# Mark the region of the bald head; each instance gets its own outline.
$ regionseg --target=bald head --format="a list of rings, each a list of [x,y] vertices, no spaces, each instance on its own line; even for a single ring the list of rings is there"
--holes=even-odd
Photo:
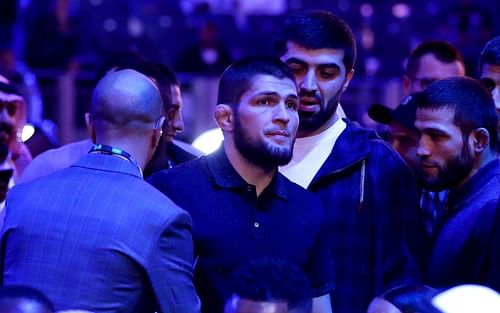
[[[157,121],[163,114],[163,105],[160,93],[156,85],[146,76],[134,70],[126,69],[108,74],[99,81],[95,89],[92,97],[91,110],[92,120],[97,134],[101,135],[119,132],[123,135],[144,132],[152,129]]]

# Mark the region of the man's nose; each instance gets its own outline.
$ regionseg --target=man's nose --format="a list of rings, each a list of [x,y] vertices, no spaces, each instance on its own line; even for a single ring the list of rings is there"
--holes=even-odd
[[[168,117],[167,115],[169,127],[178,133],[182,132],[184,128],[184,124],[183,119],[181,112],[174,109],[171,109],[168,113]]]
[[[416,152],[417,156],[421,158],[430,156],[431,154],[431,150],[428,144],[426,139],[423,136],[418,140]]]
[[[180,133],[181,132],[184,130],[184,124],[182,115],[179,111],[174,118],[173,121],[173,127],[175,130],[175,131]]]
[[[318,87],[317,85],[317,81],[315,73],[316,72],[312,69],[311,69],[307,71],[299,87],[303,90],[308,91],[316,91]]]
[[[283,102],[274,107],[274,120],[283,123],[285,126],[290,120],[290,114],[289,110],[284,102]]]

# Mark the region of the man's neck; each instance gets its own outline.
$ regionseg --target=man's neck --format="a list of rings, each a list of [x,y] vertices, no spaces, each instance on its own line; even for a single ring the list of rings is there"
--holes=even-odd
[[[271,182],[277,170],[277,167],[268,168],[264,168],[255,164],[251,162],[240,153],[233,144],[228,143],[224,142],[224,149],[226,153],[228,159],[230,163],[239,175],[248,183],[255,186],[257,196],[259,196],[263,191]]]
[[[150,158],[147,154],[147,141],[143,140],[139,141],[139,140],[132,141],[126,140],[110,140],[107,138],[97,138],[96,141],[97,144],[102,144],[123,150],[130,154],[136,161],[138,166],[142,169],[144,169],[147,163]]]
[[[314,130],[301,130],[300,127],[300,123],[299,125],[299,129],[297,133],[297,138],[311,137],[312,136],[319,134],[325,131],[335,124],[335,122],[339,120],[339,117],[337,111],[323,124],[323,125],[318,128]]]
[[[474,161],[473,167],[469,175],[458,184],[451,189],[453,190],[457,190],[473,177],[480,169],[492,161],[498,158],[496,152],[491,151],[488,146],[488,148]]]

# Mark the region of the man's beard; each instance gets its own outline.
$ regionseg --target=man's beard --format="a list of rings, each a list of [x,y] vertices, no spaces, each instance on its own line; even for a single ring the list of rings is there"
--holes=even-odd
[[[454,187],[471,173],[473,166],[473,155],[466,141],[464,139],[464,145],[460,154],[452,157],[440,170],[437,177],[429,179],[424,173],[423,179],[424,184],[430,191],[440,191]]]
[[[320,111],[312,113],[310,112],[304,112],[299,110],[299,130],[308,132],[317,130],[327,122],[335,113],[337,109],[341,94],[342,94],[342,89],[339,89],[336,95],[331,98],[325,108],[324,103],[324,99],[319,95],[314,95],[315,98],[319,100],[320,104]],[[300,92],[299,97],[307,94],[304,92]]]
[[[240,121],[239,116],[235,115],[235,122],[233,135],[233,139],[236,147],[241,154],[243,156],[253,164],[265,169],[273,169],[279,166],[288,164],[292,158],[293,150],[292,152],[293,143],[289,148],[271,145],[261,140],[255,140],[244,127]]]

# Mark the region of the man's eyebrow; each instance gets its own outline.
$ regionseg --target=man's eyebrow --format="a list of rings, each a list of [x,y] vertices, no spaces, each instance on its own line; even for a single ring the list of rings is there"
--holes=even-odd
[[[318,67],[322,69],[329,68],[333,68],[339,71],[341,71],[341,69],[339,65],[335,63],[326,63],[324,64],[319,64]]]
[[[259,96],[278,96],[280,95],[276,92],[272,91],[262,91],[264,92],[255,93],[257,94],[253,95],[254,97]]]
[[[294,63],[299,64],[303,66],[307,66],[307,63],[304,61],[294,57],[292,57],[284,61],[286,62],[284,63],[289,64]],[[339,65],[335,63],[325,63],[317,65],[320,68],[335,68],[335,69],[340,71],[341,69]]]
[[[450,135],[446,131],[436,127],[427,127],[429,128],[425,128],[421,131],[424,133],[429,133],[437,135]]]
[[[267,96],[271,96],[280,97],[279,93],[272,91],[265,91],[257,93],[256,94],[251,97]],[[286,98],[290,98],[299,99],[299,97],[295,94],[289,94],[284,97]]]
[[[302,65],[306,65],[308,64],[304,61],[294,57],[292,57],[286,60],[285,61],[286,64],[292,63],[296,63]]]

